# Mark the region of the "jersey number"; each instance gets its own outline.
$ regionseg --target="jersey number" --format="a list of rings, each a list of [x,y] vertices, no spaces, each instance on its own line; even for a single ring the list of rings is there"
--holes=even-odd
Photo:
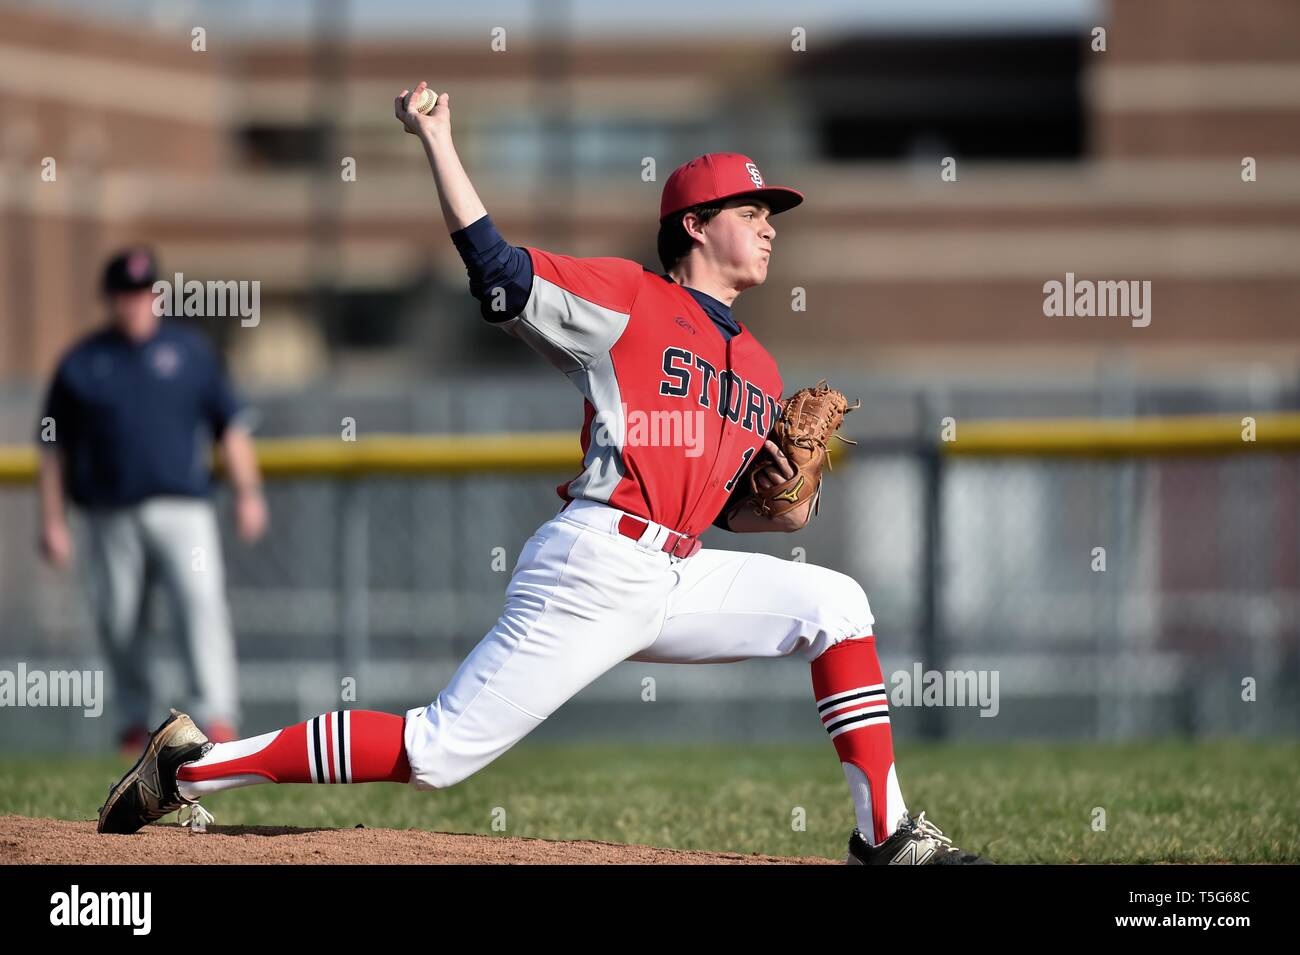
[[[725,485],[725,490],[731,492],[734,488],[737,482],[746,469],[756,450],[752,447],[746,450],[739,467],[733,476]]]

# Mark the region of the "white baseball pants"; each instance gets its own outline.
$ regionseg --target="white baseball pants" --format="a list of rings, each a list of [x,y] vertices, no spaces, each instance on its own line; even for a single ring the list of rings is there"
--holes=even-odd
[[[623,511],[590,501],[575,501],[544,525],[525,543],[507,591],[506,606],[498,622],[463,662],[436,701],[406,713],[404,738],[414,786],[421,789],[447,788],[468,777],[512,747],[585,686],[624,659],[660,663],[718,663],[758,657],[795,657],[808,663],[840,640],[871,634],[874,621],[866,595],[855,579],[830,569],[759,554],[704,549],[681,561],[658,549],[669,530],[652,522],[639,542],[620,535],[616,528]]]

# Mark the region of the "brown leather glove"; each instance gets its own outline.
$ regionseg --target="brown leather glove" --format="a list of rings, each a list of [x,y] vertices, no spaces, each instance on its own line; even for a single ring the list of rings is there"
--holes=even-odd
[[[770,437],[786,456],[795,472],[791,478],[768,487],[759,487],[756,478],[759,472],[773,463],[770,455],[762,454],[749,470],[750,495],[747,503],[758,516],[766,518],[778,517],[798,508],[811,498],[814,515],[819,507],[823,463],[830,468],[828,443],[832,435],[849,444],[856,443],[837,434],[846,413],[860,408],[860,400],[850,407],[843,393],[829,387],[824,379],[816,386],[798,390],[784,402],[782,414]]]

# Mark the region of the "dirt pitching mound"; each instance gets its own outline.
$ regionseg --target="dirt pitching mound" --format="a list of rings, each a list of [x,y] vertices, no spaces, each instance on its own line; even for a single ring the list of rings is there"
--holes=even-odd
[[[150,826],[131,836],[99,835],[95,830],[96,823],[0,815],[0,862],[35,864],[655,864],[827,864],[836,860],[674,850],[594,841],[564,841],[388,829],[315,829],[255,826],[210,826],[206,833],[193,833],[175,824]]]

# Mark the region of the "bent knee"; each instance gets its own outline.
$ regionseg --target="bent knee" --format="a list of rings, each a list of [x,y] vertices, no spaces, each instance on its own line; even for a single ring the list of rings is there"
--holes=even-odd
[[[819,614],[832,641],[873,634],[874,618],[866,592],[854,577],[826,568],[819,568],[822,572],[819,588],[821,599],[819,603]]]

